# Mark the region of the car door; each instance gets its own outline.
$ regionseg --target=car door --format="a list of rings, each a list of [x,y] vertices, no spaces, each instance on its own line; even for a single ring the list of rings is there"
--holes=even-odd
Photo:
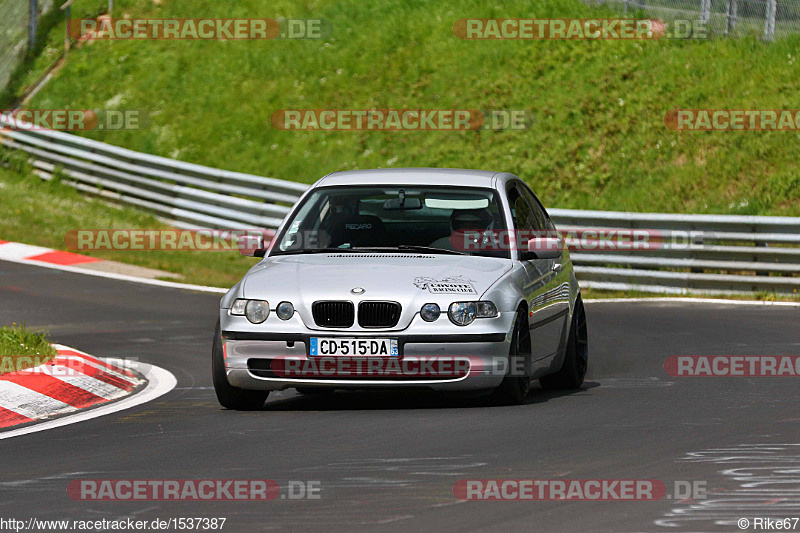
[[[525,269],[525,286],[523,290],[528,303],[531,334],[532,359],[535,372],[548,367],[550,362],[558,352],[561,344],[564,326],[569,308],[569,285],[562,287],[560,276],[561,259],[536,259],[527,255],[527,239],[533,236],[549,236],[551,232],[546,214],[532,194],[522,182],[514,182],[508,193],[516,230],[523,237],[518,240],[519,252],[518,256]]]

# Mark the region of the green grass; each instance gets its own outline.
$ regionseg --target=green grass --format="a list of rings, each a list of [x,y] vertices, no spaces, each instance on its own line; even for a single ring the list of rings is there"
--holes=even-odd
[[[151,215],[126,207],[121,208],[96,199],[87,198],[65,184],[51,181],[47,183],[31,173],[18,159],[12,158],[9,165],[17,170],[0,167],[0,210],[6,215],[0,219],[0,239],[66,250],[64,239],[67,232],[73,229],[148,229],[169,227]],[[98,258],[118,261],[180,274],[183,282],[224,287],[233,286],[257,259],[242,256],[236,251],[118,251],[94,251],[87,254]],[[9,153],[0,151],[0,156],[8,157]]]
[[[63,34],[61,40],[57,39],[55,29],[64,18],[63,13],[58,9],[51,9],[49,12],[39,17],[36,41],[32,50],[28,50],[24,58],[14,69],[9,79],[7,90],[0,94],[0,109],[9,109],[16,106],[27,88],[48,71],[62,55],[64,49]],[[63,22],[60,30],[63,32]]]
[[[20,325],[14,324],[0,326],[0,375],[38,366],[51,360],[58,354],[48,341],[45,333],[28,329]]]
[[[380,167],[430,166],[510,170],[527,180],[548,206],[593,209],[714,213],[800,215],[799,132],[675,132],[664,127],[663,114],[675,108],[772,109],[797,108],[800,36],[785,37],[770,45],[751,38],[702,41],[463,41],[453,36],[452,22],[464,17],[570,17],[611,16],[612,12],[590,8],[576,0],[526,0],[502,5],[494,0],[466,0],[455,5],[443,0],[294,0],[220,2],[216,0],[118,0],[115,14],[136,17],[311,17],[331,20],[334,30],[328,40],[220,41],[102,41],[72,49],[66,65],[29,105],[34,108],[140,109],[150,115],[144,129],[120,132],[89,132],[91,137],[133,149],[218,167],[309,183],[332,170]],[[277,130],[270,125],[271,114],[279,109],[370,108],[526,109],[537,118],[529,131],[484,132],[302,132]],[[64,26],[53,27],[44,50],[54,51],[60,47]],[[79,9],[96,15],[104,2],[88,1]]]

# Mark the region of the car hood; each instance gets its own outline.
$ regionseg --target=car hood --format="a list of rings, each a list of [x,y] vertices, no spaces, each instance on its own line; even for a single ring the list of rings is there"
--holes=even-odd
[[[311,303],[322,300],[340,300],[353,301],[357,306],[360,301],[387,300],[399,302],[404,307],[398,327],[408,323],[424,303],[436,302],[444,309],[453,301],[478,300],[494,282],[510,269],[512,264],[509,259],[455,255],[352,253],[331,253],[269,257],[254,267],[243,279],[242,297],[250,299],[266,299],[273,305],[284,300],[292,302],[306,324],[311,325],[310,314]]]

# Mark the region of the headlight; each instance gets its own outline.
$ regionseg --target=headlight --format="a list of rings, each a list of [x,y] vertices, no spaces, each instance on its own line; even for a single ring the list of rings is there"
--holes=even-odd
[[[245,306],[245,315],[250,322],[258,324],[264,322],[267,318],[269,314],[269,305],[267,301],[253,300],[249,300]]]
[[[438,319],[440,315],[441,311],[438,305],[434,303],[429,303],[422,306],[420,313],[422,319],[427,322],[432,322]]]
[[[459,326],[466,326],[472,323],[477,316],[477,302],[455,302],[450,305],[448,312],[448,316],[453,323]]]
[[[248,301],[244,299],[236,299],[230,309],[230,315],[236,315],[243,316],[245,313],[245,307]]]
[[[498,312],[496,306],[490,301],[479,301],[477,302],[455,302],[450,305],[448,312],[448,316],[453,323],[460,326],[465,326],[470,324],[477,318],[493,318],[498,316]]]
[[[293,305],[289,302],[284,301],[284,302],[279,303],[276,309],[276,315],[282,320],[288,320],[292,317],[294,313],[294,309]]]

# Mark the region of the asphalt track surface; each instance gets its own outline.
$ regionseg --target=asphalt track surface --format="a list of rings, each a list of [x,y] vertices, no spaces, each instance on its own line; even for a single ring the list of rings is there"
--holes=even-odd
[[[49,330],[53,340],[104,357],[133,358],[162,366],[177,376],[178,388],[157,400],[129,410],[61,428],[0,441],[0,518],[97,520],[133,517],[146,520],[195,516],[228,518],[224,531],[296,530],[455,531],[535,530],[540,531],[739,531],[734,518],[753,516],[800,516],[800,435],[799,378],[675,378],[667,375],[662,364],[669,355],[800,355],[800,308],[674,303],[592,303],[587,306],[591,362],[586,384],[581,391],[557,394],[534,389],[524,406],[486,407],[474,399],[444,399],[431,395],[345,393],[329,398],[304,397],[291,390],[273,394],[261,412],[224,411],[216,402],[210,379],[210,345],[219,296],[93,277],[0,261],[0,323],[20,322]],[[289,480],[320,481],[320,499],[261,502],[111,502],[73,501],[66,492],[68,481],[83,479],[275,479],[284,489]],[[665,500],[645,502],[593,501],[460,502],[452,494],[458,479],[659,479],[671,494],[674,481],[701,481],[711,493],[705,501]],[[756,472],[763,484],[746,484]]]

